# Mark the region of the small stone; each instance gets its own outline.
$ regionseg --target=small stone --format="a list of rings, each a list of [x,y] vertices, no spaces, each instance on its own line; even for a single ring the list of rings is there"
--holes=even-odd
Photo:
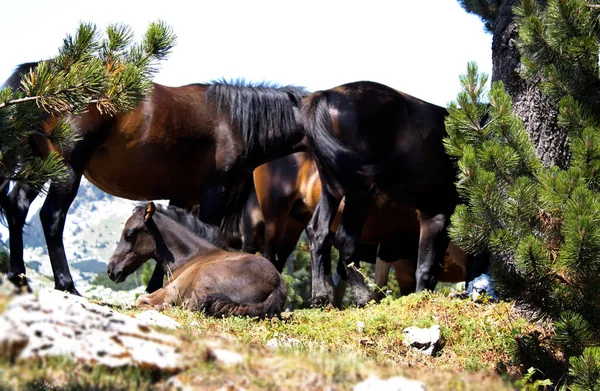
[[[176,329],[181,327],[180,323],[169,317],[155,310],[147,310],[134,316],[135,318],[142,323],[149,326],[154,326],[169,329]]]
[[[363,332],[365,327],[365,323],[361,321],[357,321],[356,324],[358,332],[361,333]]]
[[[7,320],[0,317],[0,341],[0,357],[4,358],[11,362],[15,360],[22,352],[28,343],[27,335],[21,332],[11,323]]]
[[[295,338],[287,337],[281,338],[273,338],[266,342],[266,347],[274,349],[281,348],[295,348],[300,347],[303,345],[301,341]]]
[[[243,357],[238,353],[223,349],[211,348],[210,347],[206,349],[206,361],[213,361],[221,365],[228,367],[237,365],[243,363]]]
[[[433,355],[438,350],[441,333],[439,325],[434,325],[428,329],[425,328],[409,327],[403,330],[404,336],[403,344],[412,347],[414,350],[422,352],[428,355]]]

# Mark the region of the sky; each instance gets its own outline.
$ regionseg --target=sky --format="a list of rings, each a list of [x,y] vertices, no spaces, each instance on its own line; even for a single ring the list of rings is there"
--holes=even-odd
[[[479,18],[463,11],[456,0],[326,0],[280,1],[258,0],[253,1],[107,0],[100,1],[62,0],[29,0],[25,9],[22,2],[12,1],[2,5],[2,55],[0,59],[0,83],[8,78],[17,64],[48,58],[56,55],[64,37],[75,32],[80,22],[93,22],[103,31],[109,23],[129,24],[139,39],[151,21],[162,20],[172,27],[177,37],[177,43],[168,59],[162,63],[154,82],[173,86],[214,80],[243,78],[255,82],[266,81],[280,84],[302,86],[314,91],[360,80],[376,81],[435,104],[444,106],[455,98],[460,89],[458,76],[466,71],[467,62],[476,61],[481,71],[491,74],[491,34],[486,34]]]

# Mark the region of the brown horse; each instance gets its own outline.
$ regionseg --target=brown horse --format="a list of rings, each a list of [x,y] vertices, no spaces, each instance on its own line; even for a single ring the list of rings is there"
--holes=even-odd
[[[151,93],[131,112],[114,116],[104,115],[93,105],[81,116],[70,118],[80,137],[71,150],[60,150],[68,170],[68,179],[63,183],[52,183],[40,214],[54,275],[56,289],[77,293],[68,266],[62,238],[67,212],[77,192],[82,174],[102,190],[113,195],[134,200],[168,199],[174,204],[185,208],[199,203],[202,220],[217,224],[226,216],[224,226],[235,227],[234,221],[247,198],[248,186],[240,188],[253,169],[264,162],[302,149],[302,128],[297,122],[299,101],[308,94],[304,89],[295,87],[274,87],[262,84],[257,86],[216,82],[211,84],[194,84],[178,87],[171,87],[155,84]],[[29,206],[38,193],[16,185],[9,195],[0,197],[0,203],[9,226],[10,242],[10,258],[9,279],[19,285],[25,285],[22,231]],[[35,68],[38,63],[27,63],[18,67],[4,86],[19,88],[20,75]],[[40,155],[55,149],[46,137],[35,137],[34,142]],[[43,132],[50,133],[56,124],[56,118],[49,118],[43,125]],[[161,287],[163,271],[157,269],[152,281]]]
[[[161,309],[173,305],[196,311],[202,311],[211,316],[227,316],[231,315],[261,317],[279,315],[285,303],[287,293],[284,281],[271,263],[263,257],[239,252],[224,251],[225,244],[217,227],[203,223],[191,214],[179,208],[156,206],[152,203],[136,207],[126,223],[119,243],[108,265],[108,275],[114,282],[121,282],[151,257],[169,271],[167,286],[153,293],[140,297],[136,302],[136,307],[149,307]]]
[[[373,203],[382,210],[389,206],[418,211],[419,236],[416,291],[435,288],[449,239],[447,233],[450,216],[459,200],[455,185],[456,168],[444,150],[443,139],[446,134],[444,122],[447,110],[374,82],[355,82],[312,94],[304,100],[302,107],[303,120],[310,147],[313,151],[323,186],[320,199],[307,229],[312,261],[312,290],[313,302],[321,304],[327,301],[326,276],[328,269],[330,228],[343,197],[346,201],[340,224],[335,235],[335,242],[340,251],[340,259],[346,263],[355,261],[362,230]],[[354,294],[360,304],[366,303],[370,296],[365,289],[361,295]]]
[[[250,215],[254,216],[250,223],[254,230],[246,235],[261,235],[260,228],[264,227],[264,256],[276,264],[277,268],[281,271],[286,260],[294,249],[302,232],[306,227],[318,202],[321,190],[321,183],[315,162],[308,153],[300,152],[263,164],[254,170],[255,189],[257,202],[252,198],[247,207]],[[402,294],[414,293],[416,283],[415,278],[419,230],[419,224],[416,211],[405,208],[388,208],[378,209],[374,204],[370,209],[361,233],[361,248],[359,260],[376,264],[375,281],[378,288],[386,285],[390,267],[394,267],[395,272]],[[465,281],[466,254],[450,242],[439,281],[450,282]],[[344,206],[343,199],[330,229],[335,232],[340,221]],[[337,295],[344,295],[340,290]]]

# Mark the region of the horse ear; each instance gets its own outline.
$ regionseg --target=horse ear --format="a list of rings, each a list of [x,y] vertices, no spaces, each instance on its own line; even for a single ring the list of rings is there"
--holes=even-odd
[[[144,220],[146,223],[152,217],[156,209],[156,207],[154,203],[153,202],[149,202],[146,207],[145,211]]]

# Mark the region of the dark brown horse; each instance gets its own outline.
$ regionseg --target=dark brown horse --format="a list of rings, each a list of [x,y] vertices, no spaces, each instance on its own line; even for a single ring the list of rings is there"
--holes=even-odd
[[[295,248],[302,232],[306,227],[317,205],[321,190],[321,183],[315,163],[308,153],[299,152],[294,154],[265,163],[254,170],[255,195],[247,205],[247,214],[253,216],[248,225],[254,227],[253,231],[246,234],[260,236],[259,243],[264,236],[264,256],[276,264],[277,268],[281,271],[286,260]],[[407,294],[415,291],[415,277],[419,236],[419,224],[416,211],[405,208],[396,208],[386,207],[380,210],[374,204],[370,209],[361,233],[361,248],[358,260],[376,264],[375,281],[378,288],[386,285],[390,267],[393,266],[402,294]],[[450,242],[447,256],[444,261],[440,281],[449,282],[465,281],[466,254]],[[330,229],[335,232],[340,222],[344,204],[343,199]],[[337,296],[344,294],[340,291]],[[262,227],[264,235],[260,232]]]
[[[287,293],[283,278],[266,258],[241,252],[231,252],[224,250],[225,244],[217,227],[203,223],[188,212],[172,206],[167,208],[149,203],[145,206],[137,206],[125,224],[121,238],[108,266],[109,277],[116,282],[121,282],[150,258],[155,259],[168,273],[168,281],[165,287],[153,293],[140,297],[136,302],[136,307],[150,307],[160,309],[173,305],[219,317],[233,315],[259,317],[279,315],[285,303]]]
[[[174,204],[185,208],[199,203],[202,220],[218,224],[226,216],[227,226],[234,227],[232,216],[237,216],[247,197],[238,185],[244,181],[255,167],[269,160],[294,152],[303,138],[302,130],[296,120],[299,115],[298,104],[307,93],[302,88],[290,87],[277,88],[265,85],[220,84],[193,84],[180,87],[171,87],[155,84],[153,90],[132,112],[114,116],[102,115],[93,104],[85,114],[71,118],[80,138],[71,150],[60,150],[68,170],[68,179],[63,183],[52,183],[40,214],[54,275],[56,289],[77,293],[68,266],[62,238],[66,214],[76,194],[82,174],[102,190],[113,195],[134,200],[168,199]],[[26,281],[20,277],[24,274],[22,230],[29,206],[38,193],[16,185],[9,195],[0,197],[0,201],[9,226],[10,242],[10,260],[9,279],[17,284],[26,285]],[[37,63],[27,63],[18,67],[5,85],[15,88],[19,88],[19,75],[36,67]],[[46,137],[36,137],[33,141],[40,155],[55,149]],[[43,125],[43,132],[52,132],[57,120],[50,117]],[[153,281],[162,284],[162,270],[153,276]]]
[[[433,105],[380,84],[372,82],[355,82],[315,93],[304,100],[302,113],[306,133],[315,158],[323,186],[319,202],[307,229],[312,261],[312,293],[314,302],[320,304],[327,302],[326,275],[330,261],[328,245],[331,227],[342,198],[346,200],[341,223],[335,235],[335,242],[340,251],[340,259],[347,263],[355,261],[361,234],[371,206],[375,204],[381,209],[390,206],[418,211],[419,237],[416,291],[435,288],[449,239],[447,233],[450,216],[459,200],[455,186],[456,168],[444,150],[443,139],[446,134],[444,123],[447,112],[445,108]],[[370,296],[366,291],[357,300],[367,302]]]

